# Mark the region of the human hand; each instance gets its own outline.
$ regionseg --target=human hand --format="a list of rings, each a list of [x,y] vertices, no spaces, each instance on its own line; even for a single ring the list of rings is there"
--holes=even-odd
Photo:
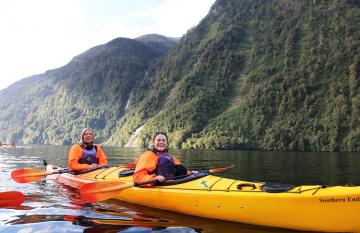
[[[99,167],[97,166],[99,165],[94,163],[90,165],[90,167],[91,169]]]
[[[161,182],[165,181],[165,177],[164,177],[160,175],[156,176],[155,179],[159,181],[160,182]]]

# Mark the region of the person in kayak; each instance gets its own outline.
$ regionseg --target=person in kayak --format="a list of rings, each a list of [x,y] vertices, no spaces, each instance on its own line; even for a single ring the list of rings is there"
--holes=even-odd
[[[182,165],[180,161],[173,156],[168,152],[168,138],[165,132],[156,132],[152,138],[153,145],[148,148],[144,153],[140,155],[136,162],[136,166],[135,171],[133,177],[134,182],[142,182],[150,180],[156,180],[159,182],[163,182],[165,179],[177,176],[185,175],[191,173],[186,167]],[[156,182],[149,184],[143,186],[153,186]]]
[[[78,143],[72,146],[69,152],[68,163],[69,169],[75,171],[85,170],[99,167],[103,166],[107,166],[107,157],[99,145],[93,143],[94,139],[94,130],[90,128],[84,128],[81,133],[81,143]]]

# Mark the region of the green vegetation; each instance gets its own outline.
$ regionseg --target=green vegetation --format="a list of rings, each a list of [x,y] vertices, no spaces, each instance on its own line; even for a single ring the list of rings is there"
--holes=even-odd
[[[357,29],[360,25],[359,1],[217,1],[207,17],[195,28],[182,38],[177,48],[167,54],[148,80],[144,80],[131,109],[122,120],[115,134],[114,141],[118,145],[125,145],[132,133],[142,125],[141,132],[136,143],[141,147],[147,145],[151,132],[161,129],[169,132],[173,147],[194,148],[229,149],[294,150],[334,151],[339,150],[360,151],[359,104],[359,55],[360,33]]]
[[[82,127],[89,126],[96,128],[98,140],[109,145],[123,146],[127,145],[148,146],[152,132],[162,130],[168,132],[173,147],[192,148],[331,151],[360,151],[360,30],[360,3],[356,0],[316,0],[308,1],[286,0],[218,0],[204,19],[175,44],[175,40],[155,35],[149,35],[132,40],[123,38],[116,39],[105,45],[98,46],[73,59],[68,65],[22,81],[0,92],[0,133],[0,140],[30,143],[66,144],[75,142]]]
[[[174,45],[176,42],[172,39],[165,40],[162,36],[158,37],[167,43],[162,47],[158,45],[159,50],[148,46],[145,36],[141,42],[124,38],[118,38],[106,44],[95,47],[76,57],[67,65],[58,69],[48,71],[43,74],[25,79],[0,92],[0,133],[0,140],[24,143],[51,144],[69,144],[79,141],[79,134],[84,127],[92,127],[96,129],[96,138],[100,143],[109,139],[118,119],[124,114],[127,101],[133,88],[144,78],[150,62],[154,59],[162,55],[165,50],[169,48],[169,43]],[[151,35],[151,43],[156,39]]]

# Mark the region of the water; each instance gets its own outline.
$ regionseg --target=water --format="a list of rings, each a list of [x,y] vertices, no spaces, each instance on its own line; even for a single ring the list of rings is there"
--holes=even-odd
[[[225,232],[247,233],[296,232],[288,230],[270,228],[194,217],[145,207],[118,201],[114,202],[88,203],[80,198],[77,190],[61,184],[55,180],[43,179],[34,183],[20,184],[11,180],[10,175],[11,171],[17,168],[34,168],[43,169],[43,160],[55,165],[66,166],[69,146],[25,146],[17,148],[0,149],[0,157],[2,161],[0,165],[0,191],[9,190],[20,190],[27,196],[25,202],[19,207],[4,208],[0,209],[0,232],[28,233],[55,232],[104,232],[108,233],[119,232]],[[228,151],[186,150],[176,150],[172,153],[192,170],[198,170],[228,166],[233,164],[235,167],[223,173],[218,173],[219,176],[251,181],[270,181],[293,184],[360,184],[360,153],[326,153],[292,152]],[[137,148],[104,148],[109,158],[109,165],[118,165],[124,163],[133,163],[136,158],[144,150]]]

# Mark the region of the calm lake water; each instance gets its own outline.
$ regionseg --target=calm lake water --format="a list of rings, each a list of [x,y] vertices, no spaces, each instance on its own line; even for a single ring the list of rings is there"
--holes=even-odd
[[[103,232],[107,233],[124,232],[225,232],[247,233],[296,232],[288,230],[270,228],[194,217],[145,207],[118,201],[110,203],[88,203],[80,198],[77,190],[61,184],[54,180],[44,179],[34,183],[19,184],[11,180],[10,175],[11,171],[17,168],[34,168],[43,169],[43,159],[50,163],[66,167],[69,146],[21,146],[17,148],[0,149],[0,191],[9,190],[20,190],[27,196],[25,201],[20,207],[0,209],[0,232],[28,233],[53,232]],[[360,184],[360,153],[331,153],[287,152],[239,151],[180,150],[175,150],[171,152],[192,170],[198,170],[235,165],[235,167],[223,173],[218,173],[219,176],[251,181],[270,181],[282,183],[299,184]],[[133,163],[135,159],[145,149],[137,148],[103,148],[109,158],[109,166],[125,163]]]

